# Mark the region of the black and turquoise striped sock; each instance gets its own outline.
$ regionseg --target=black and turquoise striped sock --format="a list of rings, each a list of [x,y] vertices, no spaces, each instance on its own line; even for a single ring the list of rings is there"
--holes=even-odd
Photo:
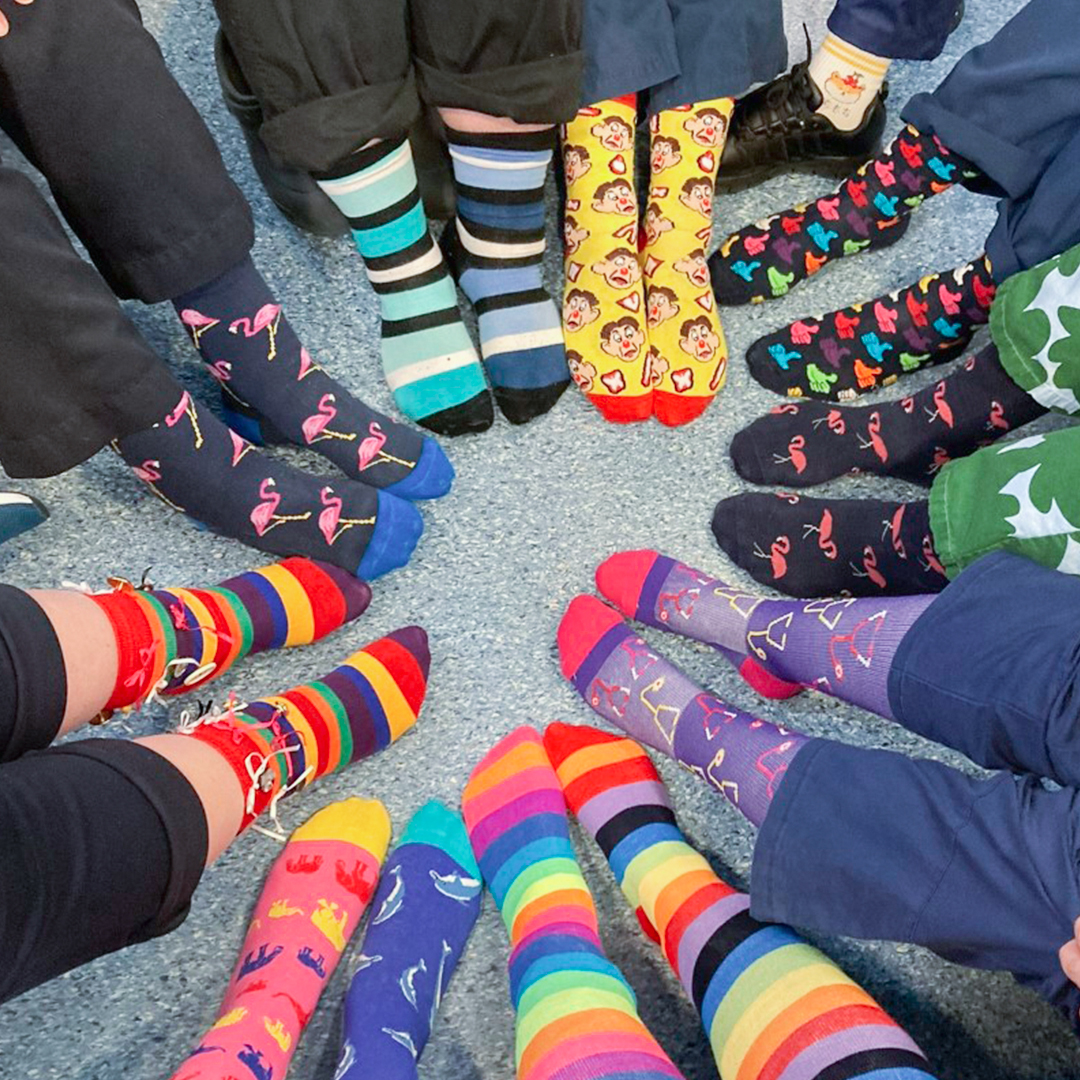
[[[431,236],[420,196],[410,145],[404,141],[379,143],[352,155],[333,170],[317,177],[319,185],[349,219],[357,247],[365,262],[370,283],[379,297],[382,317],[382,361],[385,375],[401,411],[422,425],[444,436],[486,430],[493,421],[492,404],[477,354],[458,311],[456,291],[440,251]]]
[[[477,311],[484,363],[501,411],[513,423],[522,424],[550,410],[570,382],[559,312],[543,284],[542,265],[545,248],[544,182],[552,154],[554,134],[552,129],[538,132],[469,133],[447,130],[457,192],[457,216],[444,233],[444,242],[461,287]]]

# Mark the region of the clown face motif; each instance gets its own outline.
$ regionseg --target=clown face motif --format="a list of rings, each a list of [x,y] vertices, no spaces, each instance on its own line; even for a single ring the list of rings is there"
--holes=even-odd
[[[612,116],[604,118],[590,129],[590,133],[597,138],[605,149],[615,152],[629,150],[633,144],[633,130],[630,125],[620,118]]]
[[[692,284],[700,288],[705,288],[710,285],[710,274],[703,249],[698,248],[674,263],[674,269],[678,272],[685,274]]]
[[[647,320],[649,327],[656,327],[678,315],[680,311],[676,293],[671,289],[661,286],[655,286],[648,289],[647,304]]]
[[[720,340],[706,316],[699,316],[697,319],[685,321],[680,329],[680,349],[698,361],[707,363],[714,358],[720,345]]]
[[[564,241],[566,253],[571,256],[578,251],[582,243],[591,235],[589,231],[578,224],[575,218],[569,215],[564,219]]]
[[[713,108],[705,108],[695,113],[685,121],[683,126],[689,133],[694,143],[700,146],[710,148],[719,148],[725,140],[728,126],[728,120],[721,112]]]
[[[613,322],[606,324],[601,332],[601,347],[604,352],[624,362],[631,362],[637,359],[641,353],[646,341],[644,333],[634,318],[627,316]]]
[[[616,214],[623,216],[635,216],[637,212],[637,205],[634,190],[627,180],[615,180],[601,184],[596,190],[592,204],[592,208],[598,212]]]
[[[576,385],[586,392],[592,389],[598,372],[594,365],[584,360],[580,353],[569,349],[566,353],[567,361],[571,376]]]
[[[591,271],[602,276],[610,287],[622,291],[631,287],[641,280],[642,272],[635,254],[629,248],[618,248],[608,253],[604,259],[592,264]]]
[[[648,244],[654,244],[662,234],[674,229],[674,223],[669,219],[664,217],[660,205],[654,202],[649,205],[646,211],[644,224]]]
[[[599,299],[593,294],[585,290],[573,289],[565,295],[563,310],[563,320],[564,328],[569,332],[575,332],[596,321],[599,317]]]
[[[683,159],[680,151],[681,147],[677,139],[664,136],[659,136],[653,139],[651,150],[651,171],[654,176],[677,165]]]
[[[706,219],[711,220],[713,207],[713,184],[707,177],[695,177],[686,181],[682,188],[679,199],[682,204],[700,214]]]
[[[563,151],[564,171],[567,184],[572,184],[586,174],[592,167],[587,148],[568,144],[564,146]]]

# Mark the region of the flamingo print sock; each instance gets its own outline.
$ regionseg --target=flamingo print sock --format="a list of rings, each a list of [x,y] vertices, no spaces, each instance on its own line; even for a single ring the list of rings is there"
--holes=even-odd
[[[735,101],[729,97],[661,111],[651,118],[651,176],[645,228],[646,239],[642,260],[646,289],[649,346],[657,376],[653,396],[653,414],[666,426],[678,426],[701,416],[726,380],[728,349],[717,314],[705,254],[711,244],[714,186]]]
[[[596,713],[632,737],[674,758],[715,788],[753,824],[760,826],[786,770],[808,737],[746,714],[703,690],[673,665],[656,654],[623,621],[619,614],[592,596],[580,595],[571,600],[558,629],[557,638],[562,672]]]
[[[414,725],[425,697],[430,660],[426,634],[419,626],[406,627],[363,647],[322,679],[292,688],[281,694],[246,703],[231,701],[224,710],[201,715],[181,725],[180,733],[213,746],[231,764],[246,799],[243,829],[279,798],[331,772],[338,771],[387,747]]]
[[[948,582],[934,547],[928,501],[898,502],[868,499],[815,499],[788,493],[745,493],[719,501],[713,513],[712,530],[718,543],[731,559],[763,584],[793,596],[818,597],[840,595],[870,596],[940,592]]]
[[[518,1080],[566,1080],[571,1077],[649,1080],[681,1080],[681,1075],[639,1018],[633,991],[618,968],[606,957],[599,936],[594,902],[573,853],[562,790],[536,730],[522,726],[498,743],[474,769],[463,796],[463,812],[479,865],[498,905],[511,940],[509,971],[511,996],[516,1012],[516,1069]]]
[[[260,895],[216,1021],[173,1076],[173,1080],[218,1080],[235,1075],[258,1080],[283,1080],[299,1040],[373,893],[390,838],[390,820],[382,803],[353,797],[322,808],[295,831],[271,868]]]
[[[369,580],[407,563],[423,530],[421,515],[408,501],[352,480],[330,483],[268,458],[184,392],[174,410],[151,428],[119,440],[114,447],[160,500],[217,532],[274,555],[300,555],[333,564]]]
[[[749,915],[750,897],[731,888],[717,877],[706,860],[686,842],[675,817],[667,791],[644,749],[632,741],[588,727],[557,723],[547,726],[543,740],[570,809],[603,850],[623,892],[648,936],[658,943],[697,1010],[710,1042],[721,1080],[771,1080],[782,1075],[837,1080],[929,1080],[926,1059],[918,1047],[878,1004],[824,955],[789,928],[759,923]]]
[[[436,442],[366,406],[316,364],[303,346],[250,257],[215,280],[172,301],[209,369],[221,384],[229,424],[252,442],[287,442],[310,448],[326,457],[350,477],[409,499],[437,498],[449,490],[454,474],[450,463]]]
[[[372,905],[372,916],[353,967],[355,972],[345,998],[343,1047],[335,1080],[417,1080],[417,1066],[448,984],[481,909],[482,882],[461,816],[437,802],[429,802],[414,815],[389,858]]]
[[[328,174],[318,177],[318,184],[349,220],[354,240],[366,266],[369,281],[378,297],[382,318],[382,364],[387,380],[401,412],[439,434],[456,435],[486,430],[493,421],[493,408],[480,362],[458,310],[456,290],[441,253],[431,235],[421,200],[410,145],[407,140],[379,143],[355,153]]]
[[[225,580],[213,588],[199,589],[136,587],[120,578],[109,579],[114,590],[89,597],[103,610],[113,630],[118,660],[118,678],[105,712],[137,705],[153,692],[168,696],[189,692],[224,674],[241,658],[272,649],[310,644],[360,616],[371,601],[370,586],[334,566],[297,557]]]
[[[559,313],[543,284],[542,265],[546,247],[544,187],[555,135],[551,129],[537,132],[469,133],[449,129],[447,134],[457,191],[457,215],[442,236],[460,287],[473,304],[478,316],[482,355],[497,404],[511,423],[522,424],[550,410],[570,383]]]
[[[920,366],[945,362],[963,350],[979,326],[988,323],[995,288],[985,256],[950,272],[929,274],[905,289],[816,318],[801,319],[775,333],[761,338],[748,348],[747,363],[753,378],[769,389],[795,397],[809,397],[842,402],[891,384]]]
[[[733,436],[730,451],[736,471],[745,479],[758,484],[800,488],[814,485],[852,472],[895,477],[928,486],[948,460],[965,456],[1047,411],[1013,381],[999,362],[996,345],[989,344],[938,382],[904,398],[873,405],[838,407],[812,400],[781,404]]]

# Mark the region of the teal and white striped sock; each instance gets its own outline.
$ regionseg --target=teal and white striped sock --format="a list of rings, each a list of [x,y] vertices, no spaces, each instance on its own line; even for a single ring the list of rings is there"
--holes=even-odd
[[[321,188],[349,219],[355,241],[364,260],[371,285],[379,297],[382,320],[382,356],[384,372],[399,408],[409,417],[438,434],[453,435],[486,430],[493,421],[492,403],[477,354],[459,313],[455,287],[439,249],[431,236],[420,196],[409,142],[382,142],[350,156],[330,173],[316,177]]]
[[[511,423],[522,424],[551,409],[570,381],[563,341],[561,315],[543,285],[542,266],[545,248],[544,180],[552,154],[554,131],[477,134],[447,130],[457,192],[457,216],[444,233],[444,244],[463,291],[473,303],[478,316],[483,359],[499,407]]]

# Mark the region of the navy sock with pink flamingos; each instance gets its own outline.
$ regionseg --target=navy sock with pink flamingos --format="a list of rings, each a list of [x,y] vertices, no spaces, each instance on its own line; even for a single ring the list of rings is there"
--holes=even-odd
[[[435,440],[370,408],[327,374],[303,346],[250,257],[215,280],[172,300],[173,304],[214,377],[221,383],[227,422],[252,443],[285,442],[308,447],[329,459],[351,478],[407,499],[433,499],[449,492],[454,475],[451,464]]]

